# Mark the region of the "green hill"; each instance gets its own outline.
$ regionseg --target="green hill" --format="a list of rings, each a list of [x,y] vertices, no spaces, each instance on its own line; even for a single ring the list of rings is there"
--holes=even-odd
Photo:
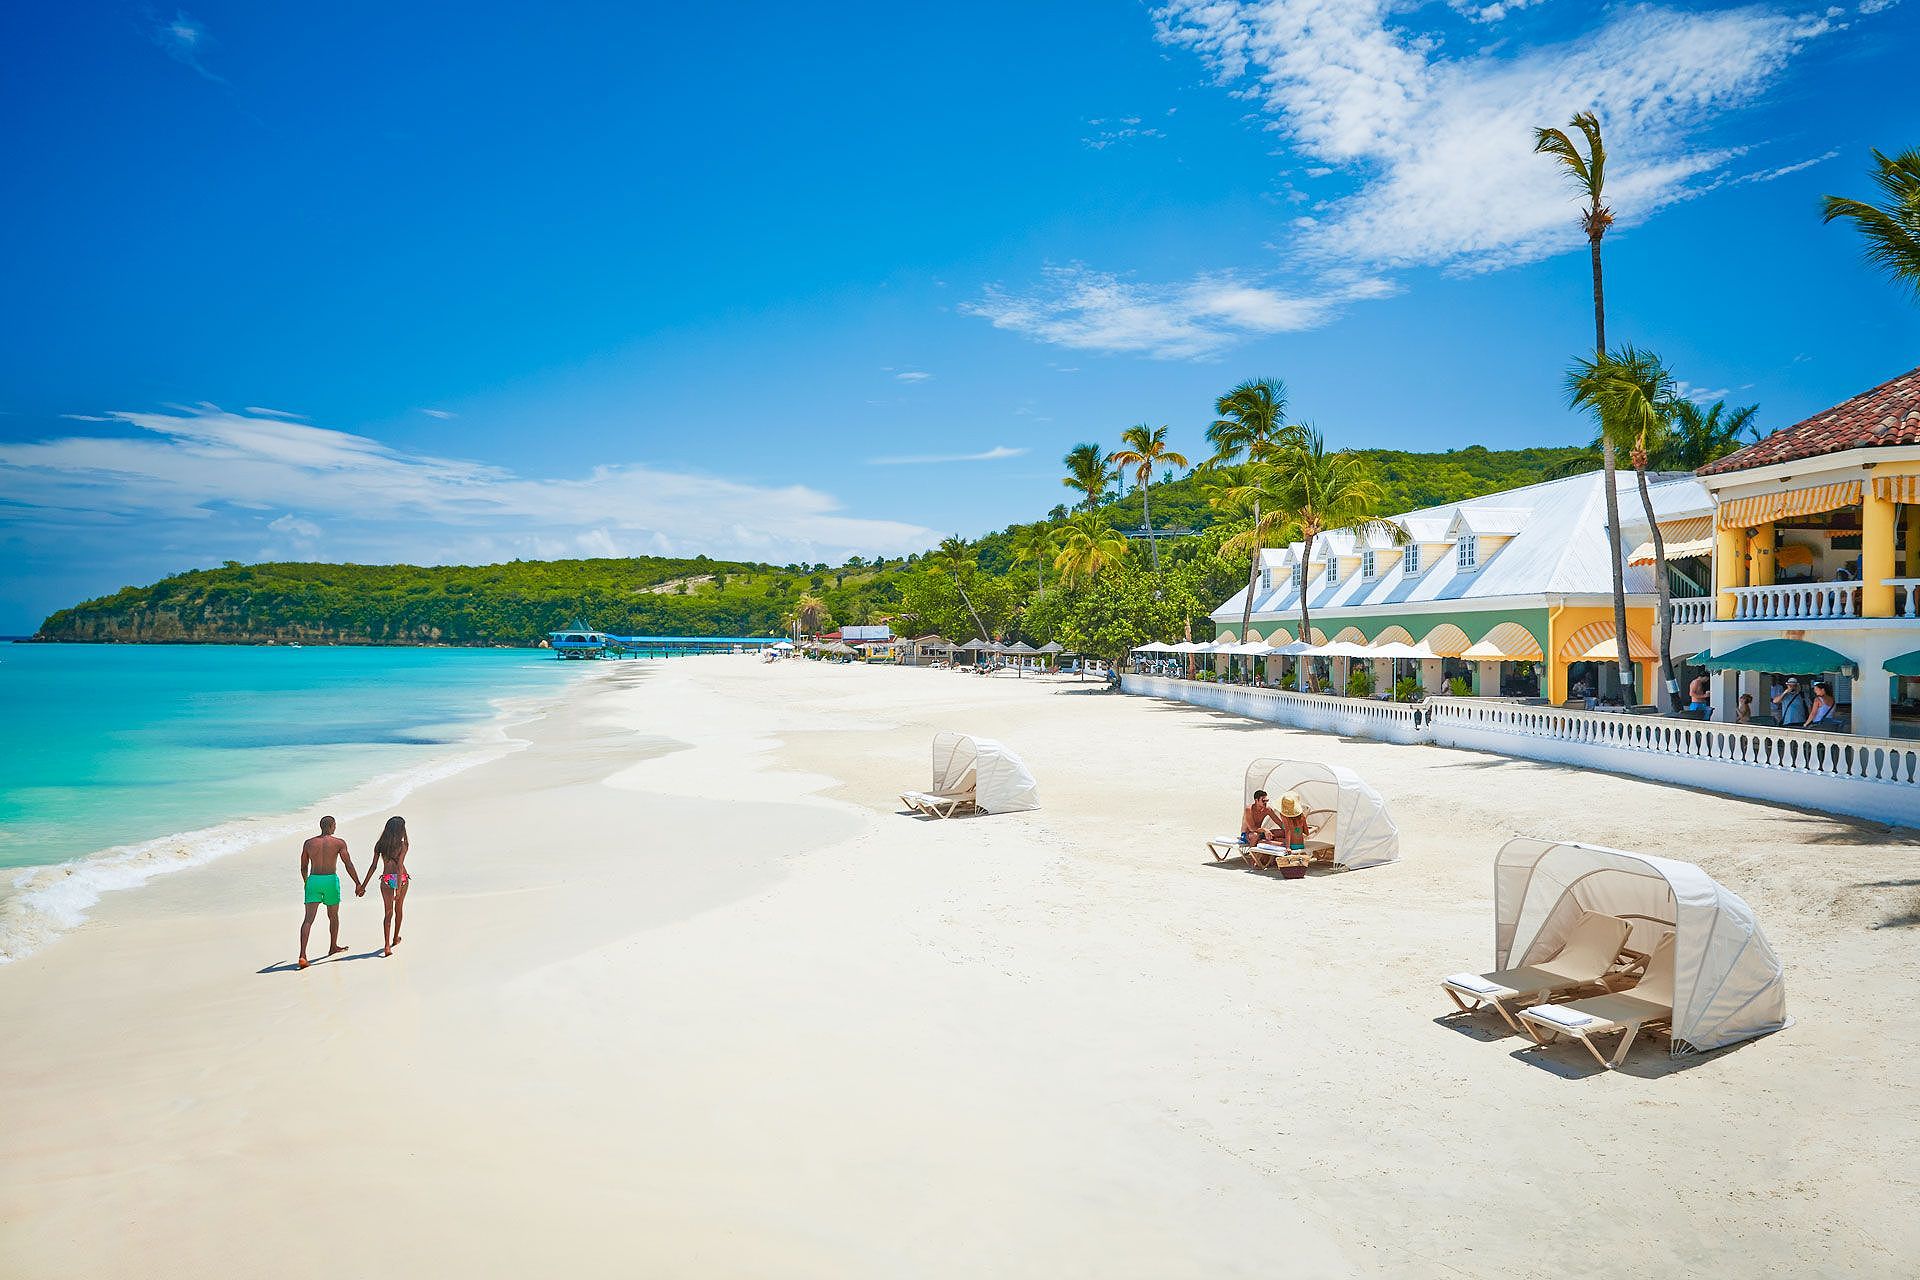
[[[1163,578],[1148,588],[1140,557],[1069,593],[1043,567],[1015,565],[1012,527],[974,542],[979,570],[968,575],[965,603],[950,578],[929,573],[917,555],[883,562],[776,566],[695,557],[530,561],[481,566],[440,566],[273,563],[190,571],[61,610],[44,621],[38,639],[105,642],[525,645],[577,618],[616,634],[757,635],[784,632],[804,595],[822,599],[833,624],[894,621],[900,629],[970,637],[979,621],[997,634],[1068,641],[1098,653],[1182,629],[1244,581],[1246,562],[1226,563],[1216,550],[1231,531],[1205,499],[1210,477],[1190,474],[1153,487],[1154,525],[1196,533],[1162,542]],[[1465,498],[1545,479],[1580,449],[1492,451],[1477,447],[1437,454],[1362,450],[1395,511]],[[1117,528],[1139,528],[1142,504],[1136,491],[1100,508]]]

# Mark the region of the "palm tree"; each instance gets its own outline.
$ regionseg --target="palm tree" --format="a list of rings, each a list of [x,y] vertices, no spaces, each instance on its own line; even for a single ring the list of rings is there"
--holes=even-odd
[[[825,601],[819,596],[810,593],[802,596],[796,604],[794,615],[796,630],[799,634],[816,634],[823,628],[829,617],[828,608]]]
[[[1074,514],[1066,523],[1060,549],[1053,562],[1067,586],[1077,586],[1090,580],[1101,571],[1123,561],[1129,553],[1128,540],[1098,513],[1088,511]]]
[[[978,635],[982,640],[989,639],[988,630],[974,606],[966,589],[966,583],[977,569],[977,553],[963,540],[956,535],[942,540],[938,548],[925,556],[922,562],[933,575],[951,578],[955,583],[960,599],[974,621]]]
[[[1286,542],[1294,533],[1286,511],[1285,473],[1279,464],[1264,459],[1243,467],[1234,482],[1222,485],[1209,494],[1209,505],[1236,516],[1251,514],[1251,526],[1223,540],[1218,556],[1225,561],[1247,553],[1255,558],[1248,589],[1249,606],[1243,611],[1241,638],[1245,639],[1250,618],[1250,602],[1260,568],[1259,559],[1262,548]]]
[[[1673,376],[1653,353],[1626,345],[1596,360],[1578,359],[1568,371],[1567,384],[1571,406],[1594,413],[1604,439],[1629,452],[1653,545],[1657,597],[1658,653],[1661,681],[1672,701],[1679,691],[1671,660],[1671,615],[1665,546],[1650,494],[1647,471],[1650,454],[1661,445],[1668,434],[1676,397]],[[1625,629],[1616,629],[1617,649],[1623,662],[1631,661]]]
[[[1729,410],[1724,399],[1704,409],[1692,400],[1679,397],[1672,402],[1665,445],[1654,457],[1655,469],[1693,471],[1742,447],[1746,440],[1759,438],[1754,421],[1759,406],[1751,405]]]
[[[1299,427],[1284,422],[1288,395],[1285,383],[1278,379],[1268,378],[1245,381],[1215,400],[1216,418],[1205,434],[1215,453],[1201,465],[1211,469],[1233,464],[1244,455],[1252,462],[1261,462],[1283,446],[1298,445]],[[1262,515],[1263,492],[1257,485],[1250,494],[1253,537],[1245,543],[1251,558],[1240,631],[1243,640],[1250,625],[1254,593],[1266,541],[1261,532],[1268,526]],[[1230,553],[1223,544],[1223,553],[1238,555],[1242,540],[1237,536],[1229,542],[1236,548]],[[1229,499],[1229,505],[1239,506],[1238,499]]]
[[[1142,496],[1143,520],[1147,531],[1153,572],[1158,573],[1157,538],[1153,529],[1150,511],[1150,491],[1153,470],[1157,464],[1183,468],[1188,465],[1187,457],[1166,447],[1167,426],[1151,427],[1145,424],[1137,424],[1122,433],[1122,448],[1111,455],[1111,461],[1120,468],[1133,467],[1137,484]]]
[[[1404,530],[1377,515],[1385,497],[1358,457],[1345,451],[1327,452],[1321,433],[1303,426],[1301,443],[1273,462],[1255,465],[1278,468],[1277,513],[1297,528],[1302,539],[1302,578],[1299,596],[1301,640],[1309,640],[1312,634],[1308,602],[1308,571],[1315,538],[1325,532],[1345,530],[1363,538],[1383,535],[1397,543],[1406,539]]]
[[[1576,114],[1569,124],[1584,137],[1587,152],[1583,155],[1567,132],[1552,128],[1535,128],[1535,153],[1551,156],[1587,202],[1579,220],[1590,247],[1595,332],[1594,357],[1597,362],[1606,359],[1605,316],[1601,240],[1615,218],[1604,200],[1604,183],[1607,155],[1598,118],[1590,111]],[[1602,432],[1602,464],[1612,566],[1612,582],[1616,635],[1626,636],[1626,609],[1620,528],[1616,454],[1611,437]],[[1633,687],[1632,663],[1623,642],[1620,650],[1619,669],[1622,690]]]
[[[1057,537],[1055,529],[1046,524],[1033,524],[1020,527],[1012,536],[1011,548],[1015,564],[1033,564],[1036,569],[1036,592],[1045,590],[1044,570],[1046,563],[1057,553]]]
[[[1069,473],[1062,481],[1065,486],[1079,491],[1083,496],[1081,502],[1087,510],[1094,510],[1104,499],[1115,477],[1109,458],[1097,443],[1082,443],[1073,447],[1062,459]]]
[[[1871,176],[1885,199],[1880,207],[1858,200],[1830,195],[1823,197],[1823,219],[1827,224],[1843,218],[1852,222],[1866,241],[1865,255],[1869,263],[1884,270],[1920,300],[1920,147],[1891,158],[1874,149],[1875,168]]]

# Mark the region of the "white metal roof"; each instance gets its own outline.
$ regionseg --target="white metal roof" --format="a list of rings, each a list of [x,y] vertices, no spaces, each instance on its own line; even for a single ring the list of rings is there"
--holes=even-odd
[[[1612,585],[1606,530],[1603,475],[1597,471],[1390,517],[1425,544],[1436,525],[1444,535],[1432,541],[1451,543],[1456,539],[1443,533],[1457,523],[1471,532],[1506,538],[1493,548],[1482,545],[1477,566],[1461,570],[1453,550],[1423,554],[1419,573],[1407,576],[1402,556],[1386,557],[1380,573],[1370,579],[1351,572],[1330,587],[1318,573],[1308,576],[1305,589],[1314,612],[1385,606],[1443,610],[1452,602],[1547,595],[1610,594]],[[1255,588],[1254,615],[1263,619],[1298,614],[1298,596],[1288,572],[1303,548],[1298,544],[1263,550],[1263,564],[1273,571],[1271,589]],[[1245,592],[1244,587],[1212,612],[1214,619],[1238,621]],[[1639,503],[1628,474],[1620,492],[1623,507]],[[1350,534],[1333,543],[1343,554],[1353,554]],[[1323,561],[1322,539],[1316,539],[1312,560]]]

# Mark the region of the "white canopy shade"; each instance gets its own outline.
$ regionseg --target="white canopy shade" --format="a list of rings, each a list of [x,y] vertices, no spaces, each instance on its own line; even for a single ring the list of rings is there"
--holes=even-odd
[[[1178,653],[1194,653],[1206,651],[1209,647],[1205,644],[1192,641],[1184,641],[1169,647],[1168,651]]]
[[[1321,829],[1320,837],[1332,841],[1335,864],[1350,870],[1391,862],[1399,859],[1398,831],[1380,795],[1351,769],[1314,762],[1268,758],[1254,761],[1248,768],[1243,787],[1243,805],[1251,805],[1254,791],[1265,789],[1276,808],[1281,795],[1289,791],[1297,793],[1308,810],[1329,810],[1333,816]]]
[[[1648,953],[1669,930],[1675,934],[1674,1011],[1671,1050],[1675,1055],[1709,1050],[1781,1029],[1788,1024],[1782,968],[1746,902],[1692,864],[1583,844],[1519,837],[1506,842],[1497,856],[1495,870],[1496,970],[1534,964],[1556,953],[1582,912],[1595,911],[1623,918],[1632,926],[1627,946]]]
[[[932,791],[938,794],[956,794],[972,789],[975,807],[989,814],[1038,809],[1036,780],[1020,758],[998,741],[944,730],[932,740]]]
[[[1154,641],[1134,648],[1131,652],[1140,653],[1170,653],[1179,651],[1175,646],[1161,642]]]
[[[1320,647],[1305,641],[1296,640],[1283,645],[1272,647],[1269,651],[1272,655],[1283,656],[1293,656],[1314,655],[1319,653]]]
[[[1402,642],[1389,642],[1372,646],[1370,650],[1370,656],[1408,660],[1415,660],[1437,658],[1441,656],[1428,649],[1424,644],[1410,644]]]
[[[1272,651],[1270,646],[1263,642],[1257,641],[1228,646],[1222,651],[1235,656],[1265,656]]]

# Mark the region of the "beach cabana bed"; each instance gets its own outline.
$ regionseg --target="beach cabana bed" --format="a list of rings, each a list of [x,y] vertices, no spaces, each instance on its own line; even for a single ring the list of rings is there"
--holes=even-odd
[[[1702,1052],[1773,1032],[1788,1025],[1782,968],[1748,904],[1693,864],[1584,844],[1522,837],[1508,841],[1497,856],[1495,874],[1496,970],[1528,966],[1561,950],[1578,919],[1595,911],[1626,921],[1631,931],[1623,949],[1647,957],[1645,975],[1635,987],[1561,1005],[1541,1005],[1521,1011],[1522,1025],[1544,1044],[1562,1035],[1581,1040],[1604,1066],[1618,1066],[1639,1031],[1667,1026],[1673,1056]],[[1616,1032],[1623,1037],[1611,1059],[1602,1057],[1592,1038]]]
[[[932,782],[929,791],[904,791],[900,799],[910,810],[935,818],[947,818],[963,812],[999,813],[1038,809],[1037,785],[1031,772],[1017,755],[998,741],[944,730],[932,740]]]
[[[1251,763],[1244,778],[1242,806],[1251,806],[1255,790],[1266,790],[1272,803],[1290,790],[1299,796],[1305,808],[1308,830],[1306,849],[1311,860],[1348,870],[1379,865],[1399,859],[1398,831],[1380,794],[1350,769],[1313,762],[1264,758]],[[1218,859],[1242,850],[1237,838],[1209,841],[1209,847]]]

